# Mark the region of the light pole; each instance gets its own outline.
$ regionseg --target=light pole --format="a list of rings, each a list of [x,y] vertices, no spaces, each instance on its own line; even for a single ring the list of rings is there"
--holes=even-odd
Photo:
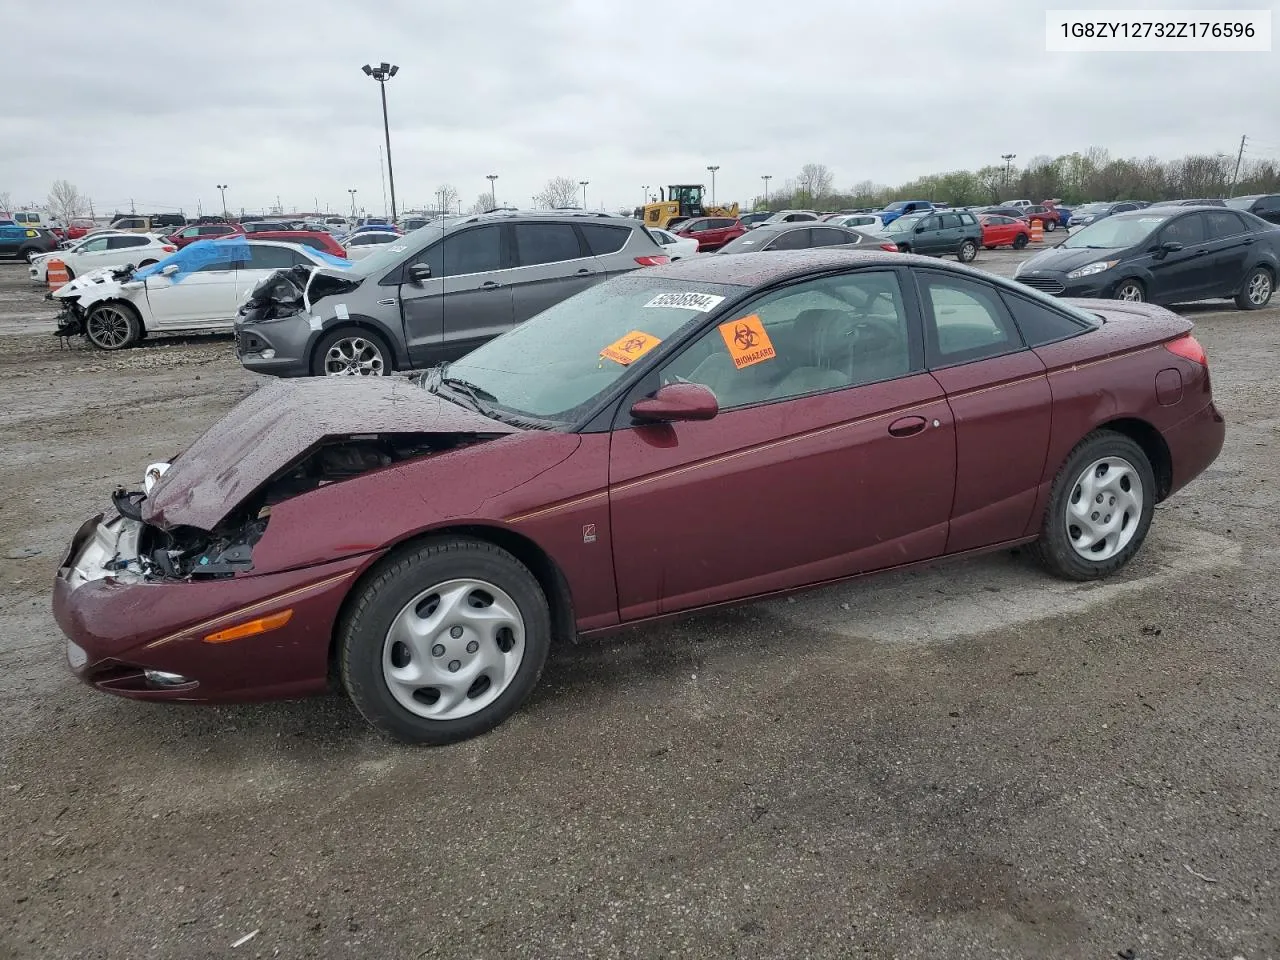
[[[355,197],[358,190],[351,188],[346,191],[350,194],[351,200],[351,204],[352,218],[355,219],[356,215],[356,204]]]
[[[498,175],[494,174],[490,174],[485,177],[489,180],[491,187],[491,207],[495,210],[497,206],[496,201],[496,180],[498,179]]]
[[[712,207],[716,206],[716,191],[715,184],[716,172],[720,169],[720,165],[709,165],[706,169],[710,172],[712,185]]]
[[[584,180],[579,182],[579,184],[583,190],[583,209],[586,210],[587,206],[587,188],[589,181]]]
[[[219,184],[215,186],[220,190],[222,201],[223,218],[227,220],[227,210],[225,196],[225,191],[229,186],[224,184]]]
[[[769,210],[768,198],[769,180],[772,180],[772,175],[762,175],[761,178],[764,184],[764,201],[766,210]]]
[[[642,208],[647,205],[648,201],[648,195],[649,185],[642,185]]]
[[[362,67],[363,72],[377,81],[380,88],[386,147],[388,179],[390,185],[391,207],[391,219],[393,223],[397,220],[394,180],[390,143],[385,88],[385,83],[397,74],[399,69],[397,65],[384,62],[375,67],[367,64]]]
[[[1016,154],[1011,153],[1001,155],[1001,157],[1005,162],[1005,176],[1004,178],[1006,190],[1008,188],[1010,181],[1010,177],[1011,161],[1016,158]]]

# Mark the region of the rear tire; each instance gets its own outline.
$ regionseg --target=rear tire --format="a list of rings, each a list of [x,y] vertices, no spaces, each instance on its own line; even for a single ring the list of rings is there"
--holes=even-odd
[[[1047,232],[1052,232],[1057,229],[1057,222],[1052,220],[1043,221],[1044,230]]]
[[[1012,246],[1013,250],[1021,250],[1027,246],[1029,242],[1029,234],[1021,233],[1016,236]]]
[[[142,325],[140,317],[131,305],[120,301],[109,301],[94,306],[87,314],[84,323],[86,337],[95,348],[106,351],[115,351],[134,346],[141,339]]]
[[[1275,283],[1275,277],[1264,267],[1259,266],[1253,269],[1247,276],[1239,294],[1234,299],[1237,307],[1243,310],[1254,310],[1264,308],[1270,301],[1274,293]]]
[[[977,244],[971,240],[965,240],[961,244],[957,253],[957,258],[960,263],[970,263],[977,257]]]
[[[380,733],[405,743],[441,745],[484,734],[513,714],[537,683],[550,647],[551,623],[547,601],[535,577],[515,557],[491,543],[467,538],[451,538],[406,546],[383,559],[356,591],[338,626],[338,660],[344,689],[358,710]]]
[[[1130,437],[1106,429],[1089,434],[1073,449],[1054,481],[1040,535],[1033,548],[1049,572],[1066,579],[1084,581],[1105,578],[1122,568],[1140,549],[1150,527],[1157,492],[1151,465],[1143,449]]]

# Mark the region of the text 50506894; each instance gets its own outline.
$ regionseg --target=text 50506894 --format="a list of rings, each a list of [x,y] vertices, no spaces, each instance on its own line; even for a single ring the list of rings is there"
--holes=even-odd
[[[1100,10],[1051,10],[1046,12],[1046,50],[1052,52],[1086,51],[1091,52],[1199,52],[1212,51],[1235,52],[1269,52],[1271,48],[1272,11],[1268,10]]]

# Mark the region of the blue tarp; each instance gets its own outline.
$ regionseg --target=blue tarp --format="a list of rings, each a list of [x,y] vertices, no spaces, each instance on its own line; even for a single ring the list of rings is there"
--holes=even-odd
[[[179,282],[190,274],[214,263],[225,264],[228,270],[236,263],[243,263],[251,260],[251,247],[244,236],[196,241],[163,260],[134,272],[132,280],[142,280],[160,273],[169,265],[178,265],[178,271],[169,277],[172,282]],[[353,265],[350,260],[340,258],[310,247],[309,254],[326,266],[338,269],[348,269]]]

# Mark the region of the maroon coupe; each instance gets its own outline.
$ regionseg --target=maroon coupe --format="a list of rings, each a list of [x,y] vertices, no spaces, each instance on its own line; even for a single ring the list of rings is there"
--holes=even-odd
[[[510,715],[535,686],[551,643],[670,615],[952,556],[1031,542],[1051,572],[1081,581],[1114,573],[1141,548],[1157,502],[1190,482],[1219,455],[1226,427],[1212,400],[1206,357],[1185,320],[1158,306],[1110,301],[1060,301],[980,272],[916,256],[815,250],[688,259],[609,280],[562,302],[459,360],[412,381],[388,379],[273,381],[242,402],[179,457],[147,468],[143,491],[116,491],[113,512],[87,521],[74,536],[55,583],[53,606],[75,674],[102,691],[139,699],[206,702],[298,696],[339,684],[378,730],[407,742],[444,743],[482,733]]]

